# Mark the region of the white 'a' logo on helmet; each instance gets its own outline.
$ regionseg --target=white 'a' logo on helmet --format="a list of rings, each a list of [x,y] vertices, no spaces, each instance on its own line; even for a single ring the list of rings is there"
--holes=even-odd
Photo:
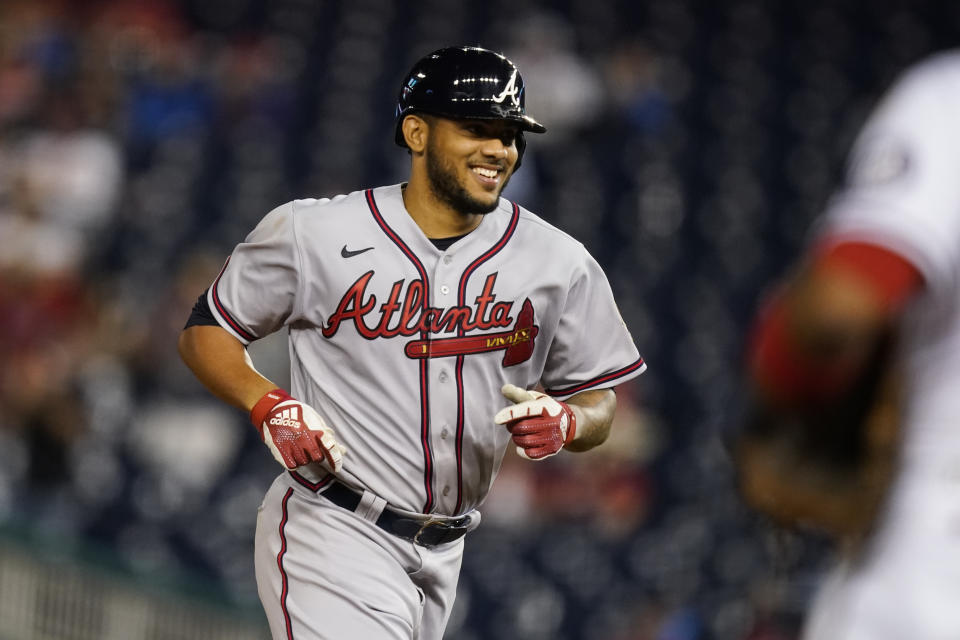
[[[509,80],[501,93],[492,97],[491,99],[498,104],[501,103],[509,96],[514,106],[519,107],[520,106],[519,95],[519,90],[516,84],[517,73],[518,71],[515,67]]]

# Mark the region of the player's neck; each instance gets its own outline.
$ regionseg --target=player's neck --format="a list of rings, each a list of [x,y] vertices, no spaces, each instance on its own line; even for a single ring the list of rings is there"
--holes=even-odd
[[[482,222],[483,214],[465,214],[451,207],[434,196],[427,185],[422,181],[411,180],[403,189],[402,194],[405,207],[408,213],[428,238],[444,238],[464,235],[474,230]]]

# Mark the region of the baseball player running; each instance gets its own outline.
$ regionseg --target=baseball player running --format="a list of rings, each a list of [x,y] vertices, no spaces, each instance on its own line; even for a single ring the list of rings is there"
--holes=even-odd
[[[183,359],[215,396],[247,411],[273,456],[285,467],[265,496],[258,517],[255,560],[259,592],[274,638],[441,639],[454,599],[466,533],[480,524],[478,509],[495,479],[508,444],[529,460],[541,460],[565,449],[584,452],[606,440],[617,401],[612,388],[646,369],[619,314],[603,271],[580,243],[499,194],[523,158],[526,133],[543,133],[546,128],[524,112],[524,83],[518,69],[503,56],[481,48],[451,46],[419,60],[401,84],[394,140],[411,155],[409,182],[320,199],[295,200],[273,209],[235,250],[195,308],[178,345]],[[244,346],[283,327],[289,334],[291,390],[280,389],[253,368]]]
[[[869,117],[853,148],[847,184],[832,200],[804,263],[759,323],[749,374],[757,393],[776,415],[865,415],[858,451],[893,460],[891,483],[883,486],[882,474],[846,470],[818,500],[814,491],[798,497],[777,489],[779,482],[762,458],[749,458],[744,470],[749,493],[759,502],[800,505],[813,522],[825,524],[850,546],[817,595],[805,629],[804,640],[947,640],[960,638],[960,425],[958,421],[960,375],[960,152],[960,51],[937,54],[904,73]],[[893,388],[860,383],[866,378],[891,379],[872,370],[878,366],[895,372]],[[859,428],[851,421],[822,431],[819,441]],[[809,466],[785,483],[795,489],[813,473]],[[891,357],[877,359],[892,336],[896,341]],[[864,469],[878,471],[891,465],[864,460]],[[878,507],[871,507],[876,488],[886,489]],[[808,438],[797,432],[794,444]],[[872,406],[850,413],[859,404]]]

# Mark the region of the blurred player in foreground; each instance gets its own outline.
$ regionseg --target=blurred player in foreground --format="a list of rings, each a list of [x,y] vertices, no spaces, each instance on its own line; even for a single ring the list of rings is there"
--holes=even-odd
[[[869,117],[852,150],[847,182],[830,203],[804,261],[759,316],[750,354],[749,373],[755,401],[737,446],[742,491],[749,502],[785,524],[811,527],[836,535],[844,554],[816,597],[805,628],[804,640],[946,640],[960,637],[960,409],[960,83],[960,52],[944,52],[921,62],[901,76]]]
[[[272,211],[233,252],[223,270],[199,301],[179,344],[184,360],[213,394],[247,411],[275,458],[286,468],[268,491],[258,517],[255,561],[259,591],[274,638],[440,640],[454,600],[466,533],[479,524],[479,510],[511,441],[523,457],[538,461],[566,449],[583,452],[606,440],[617,401],[611,387],[641,374],[645,367],[620,316],[603,271],[579,242],[499,195],[522,160],[526,133],[543,133],[545,128],[524,112],[524,83],[515,65],[499,54],[480,48],[450,47],[424,57],[409,73],[400,88],[395,141],[411,153],[410,181],[319,200],[295,200]],[[244,346],[279,329],[288,330],[292,371],[290,392],[278,388],[253,368]]]

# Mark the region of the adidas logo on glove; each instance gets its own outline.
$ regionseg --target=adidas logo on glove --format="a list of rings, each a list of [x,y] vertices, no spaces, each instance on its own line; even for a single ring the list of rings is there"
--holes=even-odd
[[[302,423],[298,417],[298,409],[294,407],[290,409],[285,410],[271,418],[268,423],[273,426],[284,426],[298,429],[302,427]]]
[[[286,468],[293,469],[312,463],[325,464],[334,474],[340,471],[345,450],[337,441],[332,431],[325,423],[323,419],[312,407],[298,401],[281,389],[277,388],[261,397],[251,410],[251,420],[275,459]]]

